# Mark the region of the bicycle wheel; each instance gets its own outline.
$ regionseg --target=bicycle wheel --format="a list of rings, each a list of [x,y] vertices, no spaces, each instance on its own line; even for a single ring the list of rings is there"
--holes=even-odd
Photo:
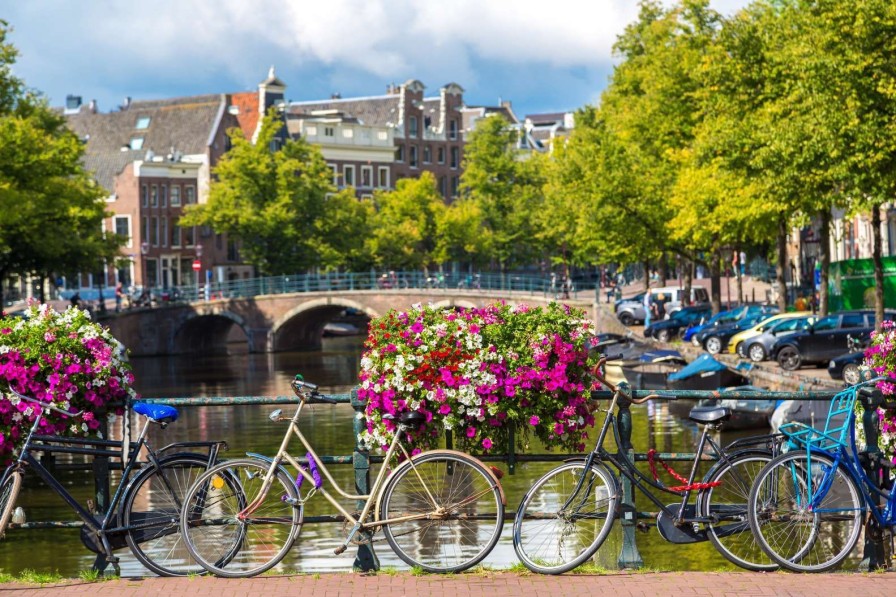
[[[474,566],[487,556],[499,539],[503,527],[504,513],[503,494],[499,483],[480,461],[466,455],[450,451],[428,451],[397,467],[388,479],[380,497],[379,517],[381,521],[418,516],[413,520],[398,521],[382,525],[385,537],[395,553],[410,566],[418,566],[428,572],[458,572]]]
[[[293,480],[282,470],[275,474],[268,489],[263,492],[263,483],[269,468],[269,462],[248,459],[222,462],[202,474],[188,491],[181,516],[181,531],[190,554],[205,569],[218,576],[234,578],[254,576],[273,567],[283,559],[298,536],[303,520],[303,509]]]
[[[123,502],[123,521],[127,531],[126,540],[135,557],[148,569],[160,576],[182,576],[206,572],[201,566],[195,563],[185,545],[180,530],[179,520],[184,498],[195,481],[208,467],[208,458],[199,454],[179,454],[160,461],[160,469],[151,465],[139,471],[129,486]]]
[[[821,572],[836,568],[851,553],[859,538],[865,514],[862,497],[853,480],[841,465],[834,469],[834,460],[828,456],[814,453],[809,458],[803,449],[776,457],[760,472],[750,494],[748,512],[750,526],[760,546],[776,563],[794,572]]]
[[[772,561],[759,545],[750,528],[747,513],[747,506],[751,487],[758,474],[772,458],[771,453],[751,452],[739,456],[735,455],[729,460],[722,460],[707,473],[704,483],[720,482],[719,486],[707,488],[699,493],[700,517],[712,519],[706,528],[708,537],[717,550],[729,561],[745,569],[756,571],[769,571],[777,569],[778,565]]]
[[[22,471],[9,468],[5,473],[0,488],[0,539],[4,536],[6,528],[11,518],[20,489],[23,475]]]
[[[586,470],[584,461],[568,462],[550,471],[539,479],[525,495],[516,513],[513,530],[514,549],[524,565],[532,571],[544,574],[560,574],[576,568],[594,555],[608,536],[616,517],[618,496],[615,478],[603,465],[596,463]]]

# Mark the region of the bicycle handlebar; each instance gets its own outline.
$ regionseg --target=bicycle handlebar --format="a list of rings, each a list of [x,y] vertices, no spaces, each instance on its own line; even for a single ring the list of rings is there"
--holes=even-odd
[[[317,403],[338,404],[337,400],[322,395],[318,393],[318,385],[305,381],[301,374],[297,374],[291,383],[292,388],[295,394],[305,402],[311,404]]]
[[[642,398],[635,398],[628,394],[624,394],[620,388],[607,380],[602,373],[602,368],[609,358],[603,355],[593,369],[592,372],[597,381],[606,386],[614,393],[619,392],[623,393],[633,404],[642,404],[650,400],[654,399],[677,400],[677,396],[668,394],[650,394]]]
[[[70,412],[57,407],[50,403],[45,403],[38,400],[22,394],[12,388],[11,384],[8,384],[8,388],[11,393],[15,394],[18,398],[27,402],[35,404],[42,408],[45,408],[66,416],[75,417],[82,415],[84,411]]]

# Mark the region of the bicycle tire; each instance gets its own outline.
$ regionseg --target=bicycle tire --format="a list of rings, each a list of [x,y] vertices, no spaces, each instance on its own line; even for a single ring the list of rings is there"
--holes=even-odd
[[[187,494],[181,516],[181,530],[188,550],[198,564],[216,576],[231,578],[246,578],[262,573],[277,565],[286,555],[298,536],[303,522],[303,507],[299,502],[299,494],[293,480],[282,470],[277,471],[267,492],[261,495],[262,483],[270,465],[263,461],[247,459],[222,462],[200,475]],[[250,516],[241,515],[242,511],[255,504]]]
[[[380,498],[379,516],[382,521],[410,515],[436,515],[429,518],[383,524],[384,534],[393,551],[409,566],[418,566],[425,571],[439,573],[460,572],[477,564],[489,554],[498,541],[503,528],[504,514],[503,492],[494,475],[477,459],[457,452],[436,450],[422,453],[396,468],[387,481]],[[428,495],[439,502],[435,505]]]
[[[753,482],[760,472],[772,459],[771,452],[744,452],[720,461],[708,472],[704,479],[706,483],[721,482],[718,486],[708,488],[700,492],[698,499],[700,516],[713,520],[706,525],[707,537],[720,554],[737,566],[751,571],[772,571],[778,569],[778,564],[773,562],[758,543],[750,528],[747,513],[748,500]]]
[[[617,516],[618,494],[616,479],[605,466],[595,461],[580,486],[579,479],[586,474],[584,461],[575,461],[563,464],[542,476],[523,497],[514,519],[513,536],[514,549],[521,562],[531,571],[543,574],[561,574],[582,565],[597,552],[609,534]]]
[[[840,566],[853,550],[860,536],[866,511],[863,498],[854,481],[842,465],[835,470],[829,486],[818,503],[810,508],[810,494],[814,494],[824,472],[834,465],[834,460],[826,455],[814,453],[808,459],[805,450],[796,450],[773,459],[760,473],[751,491],[748,516],[752,531],[763,550],[782,567],[795,572],[824,572]]]
[[[158,469],[151,464],[138,471],[129,485],[123,501],[122,518],[124,526],[127,530],[126,540],[132,553],[147,569],[160,576],[184,576],[206,572],[203,568],[194,561],[183,541],[179,521],[183,503],[187,492],[196,480],[208,468],[208,457],[201,454],[177,454],[160,460]]]
[[[4,474],[4,478],[0,484],[0,539],[4,536],[8,524],[12,516],[16,501],[21,488],[23,473],[21,470],[8,468]]]

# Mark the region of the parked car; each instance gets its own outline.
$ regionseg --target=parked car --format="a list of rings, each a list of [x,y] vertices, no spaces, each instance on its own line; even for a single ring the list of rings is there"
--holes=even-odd
[[[777,307],[757,305],[745,305],[728,311],[721,311],[702,324],[687,329],[683,337],[684,341],[690,341],[696,346],[701,346],[700,342],[696,340],[695,335],[709,327],[728,323],[736,321],[753,314],[774,314],[778,311]]]
[[[803,331],[817,319],[811,315],[778,320],[766,327],[762,333],[752,337],[742,343],[746,345],[743,349],[745,355],[755,362],[760,362],[766,359],[771,353],[772,348],[778,340],[786,336]]]
[[[763,313],[755,313],[746,315],[740,319],[727,323],[715,326],[708,327],[696,334],[695,338],[699,344],[708,352],[713,355],[723,351],[727,346],[730,338],[744,331],[753,327],[761,320],[768,317]]]
[[[639,300],[635,297],[617,304],[616,309],[617,317],[622,324],[628,326],[644,322],[646,317],[645,309],[643,304],[644,294],[642,293]],[[674,313],[682,308],[683,288],[668,286],[649,289],[653,301],[663,300],[665,313],[667,317]],[[702,287],[691,287],[691,304],[707,303],[709,298],[706,289]]]
[[[674,338],[679,338],[689,326],[699,323],[711,314],[711,306],[706,304],[684,307],[672,314],[666,319],[651,323],[644,331],[645,337],[652,337],[663,342],[667,342]]]
[[[827,363],[832,359],[851,351],[847,336],[851,336],[863,342],[867,342],[875,326],[875,315],[873,310],[858,310],[836,313],[823,317],[800,333],[793,334],[779,340],[772,348],[774,358],[784,370],[795,370],[804,365],[812,364],[817,365]],[[891,320],[896,319],[896,310],[886,310],[884,319]]]
[[[802,317],[806,317],[812,315],[809,311],[800,311],[798,312],[788,312],[776,314],[762,319],[755,325],[749,328],[737,333],[729,339],[727,346],[728,352],[743,357],[748,356],[745,351],[748,340],[765,332],[768,328],[773,327],[781,320]]]
[[[861,381],[860,368],[864,361],[864,351],[858,351],[849,353],[835,358],[830,361],[828,365],[828,372],[831,378],[837,380],[842,380],[848,385],[853,385]]]

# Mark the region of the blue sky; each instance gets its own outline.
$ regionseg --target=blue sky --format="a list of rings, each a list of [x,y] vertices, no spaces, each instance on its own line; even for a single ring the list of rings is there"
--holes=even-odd
[[[147,99],[254,90],[273,64],[279,77],[288,85],[287,99],[300,101],[325,98],[338,91],[344,97],[384,94],[387,84],[419,78],[427,87],[427,95],[437,95],[440,87],[452,81],[462,85],[468,105],[496,105],[500,99],[512,101],[516,114],[572,110],[597,100],[613,68],[612,44],[624,27],[638,16],[636,0],[329,0],[323,3],[298,0],[158,0],[143,2],[111,0],[7,0],[0,16],[14,29],[8,38],[21,52],[13,71],[30,87],[43,92],[54,106],[61,106],[69,93],[96,100],[101,111],[115,110],[126,98]],[[712,7],[727,14],[747,4],[747,0],[711,0]]]

